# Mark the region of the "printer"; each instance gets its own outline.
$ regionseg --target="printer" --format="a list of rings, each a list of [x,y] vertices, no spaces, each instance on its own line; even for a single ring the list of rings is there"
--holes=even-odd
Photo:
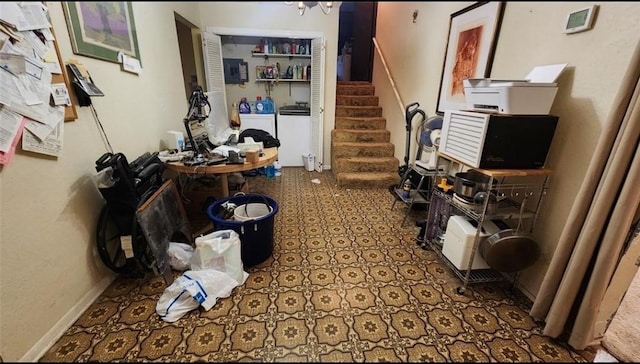
[[[556,80],[568,64],[556,64],[552,65],[534,67],[523,80],[497,80],[486,78],[475,78],[463,80],[466,105],[467,110],[502,114],[523,115],[543,115],[549,113],[558,89]]]

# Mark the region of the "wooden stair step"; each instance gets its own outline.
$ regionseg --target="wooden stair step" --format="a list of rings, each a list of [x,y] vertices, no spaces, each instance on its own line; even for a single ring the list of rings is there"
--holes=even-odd
[[[378,106],[379,100],[378,96],[372,95],[338,95],[336,98],[336,106]]]
[[[393,144],[385,142],[369,143],[347,142],[336,142],[332,141],[331,146],[333,159],[345,157],[389,157],[394,156],[395,149]]]
[[[399,160],[394,157],[344,157],[335,159],[332,163],[332,168],[335,173],[346,172],[393,172],[398,170],[399,164]]]
[[[335,120],[335,129],[359,129],[376,130],[381,129],[386,130],[386,119],[381,117],[341,117],[337,116]]]
[[[382,117],[382,107],[378,106],[336,106],[336,111],[335,116],[338,117],[348,116],[355,117]]]
[[[352,84],[338,83],[336,90],[336,95],[375,95],[375,87],[370,83],[356,84]]]
[[[368,129],[333,129],[331,132],[332,141],[339,142],[389,142],[390,138],[390,132],[385,129],[372,130]]]
[[[387,188],[392,185],[399,183],[400,177],[397,173],[385,172],[361,172],[353,173],[345,172],[343,173],[336,173],[336,182],[339,187],[358,188]]]

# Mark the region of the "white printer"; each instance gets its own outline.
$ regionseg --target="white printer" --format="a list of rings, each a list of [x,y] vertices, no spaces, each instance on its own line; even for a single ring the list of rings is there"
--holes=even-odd
[[[552,65],[534,67],[523,80],[496,80],[485,78],[463,80],[466,105],[468,110],[517,115],[543,115],[549,113],[558,89],[556,80],[568,64],[556,64]]]

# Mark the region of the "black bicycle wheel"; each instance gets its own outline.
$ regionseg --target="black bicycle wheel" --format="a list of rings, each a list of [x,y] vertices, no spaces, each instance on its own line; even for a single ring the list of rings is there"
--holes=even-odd
[[[96,234],[97,249],[102,262],[110,269],[115,272],[120,274],[131,275],[135,273],[136,267],[136,263],[135,258],[127,258],[122,247],[121,234],[115,222],[109,213],[108,205],[104,205],[99,216]]]

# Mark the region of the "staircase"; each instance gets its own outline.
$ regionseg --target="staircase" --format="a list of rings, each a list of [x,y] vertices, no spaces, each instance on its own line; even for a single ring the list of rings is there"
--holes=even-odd
[[[375,94],[375,88],[370,82],[362,81],[338,81],[336,93],[336,103],[335,126],[331,133],[331,168],[339,187],[350,188],[387,188],[392,185],[399,183],[400,177],[398,173],[399,161],[394,155],[395,146],[390,142],[390,133],[386,128],[386,120],[382,116],[382,109],[378,104],[378,98]]]

